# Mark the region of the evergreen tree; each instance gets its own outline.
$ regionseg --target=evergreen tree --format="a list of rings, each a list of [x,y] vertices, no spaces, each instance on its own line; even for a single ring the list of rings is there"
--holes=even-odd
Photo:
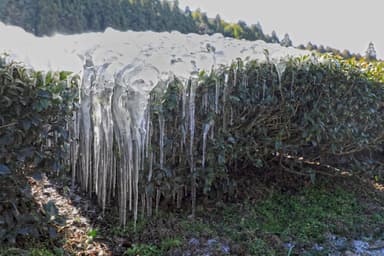
[[[350,59],[352,56],[349,50],[346,49],[341,52],[341,56],[345,59]]]
[[[215,25],[215,29],[217,33],[223,33],[224,29],[221,18],[219,14],[217,14],[214,21]]]
[[[221,33],[228,37],[251,40],[263,40],[272,43],[279,43],[285,46],[292,46],[292,42],[287,33],[281,41],[274,30],[269,36],[264,33],[260,22],[249,26],[244,22],[232,23],[226,22],[218,15],[214,18],[210,18],[199,9],[193,12],[187,6],[184,12],[180,9],[178,0],[171,1],[165,0],[0,0],[0,20],[7,24],[19,26],[38,36],[51,35],[55,33],[62,33],[67,34],[104,31],[108,27],[123,31],[130,30],[141,31],[150,30],[159,32],[176,30],[185,33],[195,33],[206,34]],[[321,52],[328,52],[336,54],[343,54],[339,51],[329,47],[318,47],[309,43],[305,48]],[[369,48],[368,59],[376,59],[376,53],[372,44]],[[301,44],[298,48],[304,48]]]
[[[310,51],[314,50],[314,45],[310,42],[308,42],[305,48],[305,49]]]
[[[370,42],[366,51],[365,58],[368,62],[369,61],[377,60],[376,52],[373,42]]]
[[[325,53],[326,51],[323,45],[320,45],[318,48],[318,52],[321,53]]]
[[[290,47],[292,46],[292,42],[288,34],[287,33],[283,36],[285,37],[281,40],[280,44],[285,47]]]
[[[275,31],[273,30],[271,34],[271,36],[269,42],[272,43],[280,43],[280,41]]]
[[[303,45],[305,44],[300,44],[296,47],[299,49],[304,50],[307,48]]]

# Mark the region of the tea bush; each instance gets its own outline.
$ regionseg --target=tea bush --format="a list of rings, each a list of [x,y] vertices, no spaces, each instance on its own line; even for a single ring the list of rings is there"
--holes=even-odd
[[[210,190],[229,195],[236,193],[238,186],[234,178],[251,172],[268,173],[272,168],[310,177],[313,182],[317,174],[335,175],[343,170],[365,172],[378,171],[382,169],[382,144],[384,139],[383,62],[368,63],[354,60],[345,60],[329,56],[304,56],[277,64],[238,60],[228,67],[222,67],[209,73],[201,71],[197,80],[183,81],[176,79],[171,81],[164,94],[159,94],[162,88],[155,89],[151,97],[152,152],[157,160],[162,149],[165,164],[162,169],[156,164],[155,181],[146,185],[147,189],[154,186],[161,187],[164,197],[169,197],[195,184],[201,193],[211,195]],[[159,118],[165,118],[164,137],[164,146],[161,150],[159,141],[160,135]],[[190,126],[194,119],[195,133],[191,137]],[[190,111],[191,101],[196,107],[195,114]]]
[[[78,93],[77,88],[78,78],[67,72],[46,73],[36,72],[16,63],[6,64],[0,61],[0,241],[0,245],[16,244],[24,246],[29,240],[31,244],[42,239],[56,239],[56,232],[53,226],[48,210],[55,207],[51,202],[45,205],[46,214],[42,214],[38,209],[38,205],[33,200],[31,189],[24,174],[38,167],[41,170],[51,171],[64,169],[68,157],[69,129],[70,119],[74,110]]]
[[[36,166],[45,167],[50,170],[56,170],[63,169],[69,140],[68,127],[68,122],[74,110],[74,104],[78,94],[77,86],[78,76],[73,76],[67,72],[51,72],[45,73],[32,71],[16,63],[0,65],[0,174],[5,174],[17,170],[21,170],[26,167]]]

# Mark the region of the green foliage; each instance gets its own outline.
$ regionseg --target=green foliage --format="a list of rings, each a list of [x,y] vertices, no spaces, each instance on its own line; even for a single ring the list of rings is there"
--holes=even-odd
[[[190,184],[190,153],[196,160],[195,174],[200,193],[204,193],[208,196],[233,196],[241,191],[236,182],[236,178],[247,172],[266,172],[271,169],[278,169],[309,177],[315,183],[317,174],[340,169],[369,172],[373,170],[372,166],[381,166],[380,155],[384,138],[383,77],[382,63],[368,63],[325,56],[315,58],[306,56],[300,58],[292,59],[278,66],[271,63],[245,62],[238,60],[229,67],[224,67],[210,73],[201,73],[198,80],[183,84],[177,79],[169,86],[163,95],[159,95],[156,89],[152,95],[151,104],[153,131],[151,140],[153,153],[159,155],[159,115],[165,116],[164,154],[166,166],[160,171],[156,165],[154,178],[164,197],[169,197]],[[193,145],[193,152],[189,152],[190,137],[188,132],[190,119],[188,115],[189,93],[192,83],[197,83],[196,94],[196,127]],[[202,168],[203,140],[204,126],[213,124],[207,137],[206,165]],[[218,110],[215,105],[217,84],[219,85],[218,94]],[[184,107],[186,115],[182,116]],[[228,83],[224,84],[227,76]]]
[[[88,235],[91,239],[95,239],[97,235],[98,232],[97,229],[92,229],[88,232]]]
[[[162,241],[160,246],[161,250],[165,252],[175,248],[178,248],[182,246],[182,241],[179,239],[174,239],[168,238],[170,239],[166,239]]]
[[[292,46],[292,42],[287,33],[281,41],[274,30],[270,35],[264,34],[260,23],[249,25],[240,20],[236,23],[225,22],[218,14],[215,18],[208,18],[207,14],[198,9],[192,12],[188,7],[183,12],[179,7],[178,1],[171,2],[163,0],[94,0],[72,1],[46,0],[1,0],[0,5],[0,20],[5,23],[19,26],[38,36],[51,35],[57,32],[67,34],[81,33],[90,31],[101,32],[109,27],[124,31],[128,30],[141,31],[151,30],[159,32],[166,31],[178,31],[182,33],[192,33],[209,34],[220,33],[228,37],[250,40],[263,40],[270,43],[279,43],[284,46]],[[298,48],[316,51],[320,53],[328,53],[348,59],[353,56],[357,59],[362,59],[361,54],[352,54],[347,50],[341,51],[331,47],[318,46],[310,42],[305,46],[299,44]],[[376,60],[375,52],[370,49],[371,54],[367,55],[367,60]]]
[[[294,197],[284,194],[276,194],[271,198],[261,203],[254,210],[256,215],[259,216],[261,227],[264,231],[279,235],[283,239],[287,239],[294,234],[297,242],[304,243],[315,242],[323,242],[325,232],[330,232],[334,234],[343,234],[348,233],[352,234],[354,230],[354,216],[363,210],[359,207],[355,196],[338,189],[332,192],[325,189],[311,188]]]
[[[75,101],[77,97],[77,78],[72,76],[67,72],[49,73],[45,74],[26,69],[17,64],[0,65],[0,171],[1,178],[0,195],[0,243],[9,244],[15,244],[19,238],[36,241],[43,237],[53,241],[58,237],[54,227],[41,225],[42,222],[49,224],[56,224],[61,221],[58,215],[58,210],[52,201],[44,204],[40,214],[34,210],[36,206],[32,201],[30,188],[25,179],[20,174],[24,174],[35,167],[44,168],[50,171],[56,171],[64,169],[67,153],[69,138],[67,127],[69,119],[75,109]]]
[[[0,245],[24,245],[24,249],[31,244],[36,245],[42,238],[51,243],[57,242],[58,236],[56,230],[55,225],[62,224],[63,220],[59,217],[57,208],[51,200],[40,209],[38,209],[38,205],[33,200],[31,188],[25,177],[16,175],[8,175],[0,179]]]
[[[145,256],[154,256],[161,255],[161,250],[156,246],[154,245],[140,244],[138,245],[134,245],[125,252],[124,255],[131,256],[138,256],[136,255]]]
[[[29,167],[34,166],[46,167],[50,170],[58,170],[62,169],[66,154],[67,143],[69,142],[69,135],[66,126],[74,108],[74,102],[77,97],[77,77],[71,77],[69,72],[47,73],[35,72],[24,68],[16,64],[0,66],[0,163],[0,174],[11,171],[20,170],[29,164]]]
[[[30,256],[53,256],[56,254],[54,254],[48,250],[46,249],[32,249],[30,253]]]
[[[382,237],[382,228],[384,224],[384,213],[379,211],[382,205],[382,195],[376,194],[368,182],[357,182],[357,177],[345,177],[334,180],[329,177],[320,177],[315,186],[309,186],[299,191],[289,193],[271,190],[256,200],[243,200],[239,202],[223,202],[216,199],[207,201],[197,208],[195,219],[187,218],[185,210],[175,213],[160,209],[158,214],[152,218],[146,217],[140,224],[140,230],[135,234],[131,228],[117,232],[112,230],[113,237],[124,237],[127,241],[131,241],[136,245],[129,250],[133,255],[138,254],[139,248],[144,251],[147,246],[159,249],[158,255],[177,255],[181,252],[187,252],[191,250],[191,245],[189,241],[193,238],[200,240],[201,249],[209,239],[214,239],[230,246],[230,255],[290,255],[324,255],[335,253],[333,244],[328,241],[330,234],[349,239],[360,239],[365,236],[373,241]],[[320,252],[313,249],[315,243],[325,248]],[[191,255],[200,255],[201,251],[191,251]],[[288,249],[287,242],[294,246],[292,250]],[[256,190],[262,184],[252,186]],[[107,228],[109,233],[113,228]],[[216,255],[223,255],[219,251]]]
[[[39,36],[50,35],[57,32],[68,34],[79,33],[91,31],[103,31],[109,27],[124,31],[128,30],[141,31],[150,30],[159,32],[162,31],[178,31],[184,33],[193,33],[208,34],[221,33],[228,37],[239,38],[243,38],[249,40],[267,40],[270,42],[276,41],[276,36],[265,36],[260,25],[255,25],[249,26],[240,20],[237,24],[226,22],[219,17],[213,18],[208,18],[207,15],[199,10],[193,12],[187,8],[184,12],[180,9],[177,1],[172,2],[157,0],[143,0],[139,1],[123,0],[94,0],[72,1],[44,0],[15,0],[11,1],[3,0],[0,3],[0,20],[5,23],[19,26],[32,33]]]
[[[269,256],[276,255],[276,253],[265,241],[261,239],[255,238],[255,240],[251,241],[249,244],[249,253],[252,255],[267,255]]]

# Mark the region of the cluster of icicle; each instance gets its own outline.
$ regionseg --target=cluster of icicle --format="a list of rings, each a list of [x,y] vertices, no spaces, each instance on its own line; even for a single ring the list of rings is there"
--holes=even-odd
[[[164,155],[161,149],[164,147],[164,117],[159,117],[160,151],[158,156],[150,151],[152,128],[148,107],[149,95],[154,87],[163,84],[163,89],[175,77],[187,84],[192,84],[182,97],[186,102],[182,115],[189,115],[188,132],[184,131],[183,137],[184,141],[187,133],[190,138],[189,153],[194,151],[193,141],[195,126],[194,117],[196,109],[195,102],[196,79],[193,74],[201,70],[208,71],[221,64],[227,65],[237,58],[266,60],[265,49],[269,52],[269,58],[275,59],[306,54],[305,52],[259,41],[252,42],[227,38],[217,34],[212,36],[191,34],[185,35],[177,32],[167,33],[143,32],[120,32],[110,29],[102,33],[90,33],[70,36],[58,35],[53,37],[37,38],[16,27],[6,26],[0,23],[0,34],[5,35],[0,42],[0,51],[9,53],[9,59],[18,60],[37,70],[62,70],[73,71],[82,77],[80,91],[80,106],[74,117],[70,130],[73,139],[71,145],[71,163],[74,182],[79,183],[83,189],[91,195],[96,197],[104,210],[111,200],[118,200],[121,224],[125,225],[131,211],[135,222],[138,216],[139,201],[150,215],[153,199],[158,206],[159,192],[154,199],[140,193],[140,180],[150,181],[153,175],[152,168],[155,162],[161,167],[164,163]],[[192,180],[191,190],[193,209],[196,203],[196,189]],[[195,163],[194,154],[190,154],[190,172],[194,173]],[[212,124],[207,124],[204,129],[204,142]],[[142,177],[145,166],[149,166],[147,177]],[[202,162],[204,166],[206,155],[202,154]],[[219,102],[216,97],[215,102],[217,110]]]

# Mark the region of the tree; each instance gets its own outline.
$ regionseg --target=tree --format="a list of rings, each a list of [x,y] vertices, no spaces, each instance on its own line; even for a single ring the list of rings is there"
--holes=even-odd
[[[222,22],[222,20],[219,14],[217,14],[214,21],[215,25],[215,28],[217,33],[223,33],[224,29]]]
[[[273,30],[271,34],[270,41],[270,43],[280,43],[280,41],[278,37],[276,32]]]
[[[352,55],[349,50],[346,49],[342,51],[341,54],[341,55],[344,59],[348,59],[352,57]]]
[[[308,42],[305,48],[305,49],[310,51],[314,50],[314,45],[310,42]]]
[[[375,47],[374,46],[373,42],[370,42],[366,51],[365,58],[368,61],[372,61],[377,60]]]
[[[322,45],[321,44],[318,48],[318,52],[321,53],[325,53],[326,51],[325,47]]]
[[[61,33],[68,34],[90,32],[102,32],[108,27],[124,31],[128,30],[141,31],[151,30],[158,32],[175,30],[184,33],[192,33],[209,34],[220,33],[228,37],[253,41],[262,40],[271,43],[278,43],[287,47],[292,46],[292,42],[287,33],[281,41],[274,30],[270,35],[264,33],[260,23],[249,25],[240,20],[236,23],[225,22],[219,15],[211,18],[199,9],[193,11],[187,6],[183,12],[180,8],[178,0],[0,0],[0,21],[5,23],[22,27],[27,31],[39,36],[51,35],[55,33]],[[322,46],[318,48],[315,44],[310,43],[306,46],[300,45],[296,48],[313,50],[348,56],[347,52],[342,53],[338,50],[328,47],[326,49]],[[372,44],[369,48],[368,59],[376,59],[376,52]],[[357,57],[354,53],[350,55]]]
[[[281,45],[285,47],[290,47],[292,46],[292,42],[288,34],[287,33],[283,36],[285,37],[281,40],[280,45]]]

